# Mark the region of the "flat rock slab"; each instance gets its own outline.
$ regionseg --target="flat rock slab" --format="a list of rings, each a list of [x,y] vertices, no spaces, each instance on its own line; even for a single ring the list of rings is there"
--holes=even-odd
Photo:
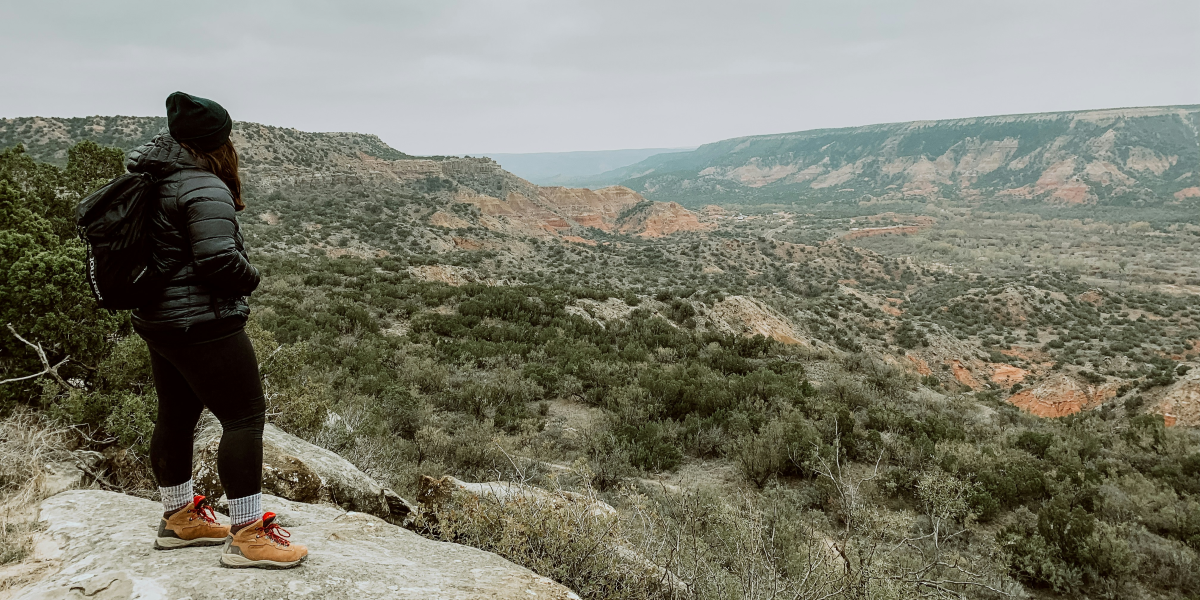
[[[268,424],[264,429],[263,491],[303,503],[327,502],[339,505],[346,510],[365,512],[401,525],[412,516],[413,508],[409,503],[335,453],[305,441]],[[198,434],[194,443],[195,462],[193,472],[197,493],[216,499],[224,493],[216,467],[218,449],[222,433],[221,425],[213,419]]]
[[[41,553],[61,566],[39,582],[14,593],[17,600],[76,599],[112,600],[139,599],[241,600],[402,598],[423,599],[475,599],[578,600],[578,596],[563,586],[487,552],[460,545],[429,540],[372,516],[327,506],[305,505],[267,496],[264,509],[278,512],[297,542],[308,545],[311,554],[302,566],[287,570],[231,569],[219,565],[220,546],[159,551],[151,548],[162,507],[156,502],[106,491],[78,490],[62,493],[42,502],[40,516],[46,526],[45,537],[58,548]]]

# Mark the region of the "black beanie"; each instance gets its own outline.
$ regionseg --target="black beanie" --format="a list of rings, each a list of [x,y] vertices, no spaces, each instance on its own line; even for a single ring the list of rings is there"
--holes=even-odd
[[[166,102],[168,129],[174,139],[198,150],[207,152],[217,149],[227,141],[232,128],[232,121],[227,111],[216,102],[177,91],[168,96]]]

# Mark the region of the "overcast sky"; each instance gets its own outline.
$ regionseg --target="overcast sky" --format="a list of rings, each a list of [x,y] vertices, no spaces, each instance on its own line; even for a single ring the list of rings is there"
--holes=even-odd
[[[804,1],[506,0],[153,2],[0,0],[0,116],[163,115],[165,96],[176,89],[218,100],[238,119],[314,131],[373,132],[398,149],[412,153],[464,154],[691,146],[735,136],[883,122],[1106,107],[1200,103],[1200,3],[1196,0],[952,0]]]

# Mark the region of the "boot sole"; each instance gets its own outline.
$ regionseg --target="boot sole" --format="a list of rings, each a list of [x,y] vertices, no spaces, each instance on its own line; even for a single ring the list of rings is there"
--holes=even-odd
[[[220,563],[223,567],[232,568],[252,568],[275,569],[289,569],[300,565],[308,557],[306,555],[298,560],[289,562],[281,562],[265,560],[254,561],[241,556],[230,554],[222,554]]]
[[[155,540],[154,548],[160,550],[168,550],[196,546],[212,546],[224,544],[226,538],[199,538],[191,540],[185,540],[178,538],[160,537]]]

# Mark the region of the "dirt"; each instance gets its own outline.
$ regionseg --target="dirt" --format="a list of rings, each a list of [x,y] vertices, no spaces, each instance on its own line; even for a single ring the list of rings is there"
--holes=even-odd
[[[1084,171],[1089,180],[1095,181],[1107,186],[1112,185],[1130,185],[1136,183],[1134,179],[1125,174],[1115,165],[1106,161],[1091,161],[1085,167]]]
[[[905,169],[905,175],[909,178],[902,188],[905,196],[927,196],[936,195],[940,190],[940,185],[950,185],[950,176],[955,168],[953,163],[940,157],[934,161],[922,156]]]
[[[343,256],[352,256],[365,259],[370,258],[386,258],[390,254],[385,250],[377,250],[367,253],[351,248],[326,248],[325,251],[327,256],[331,258],[339,258]]]
[[[278,225],[280,221],[280,216],[272,212],[266,212],[258,215],[258,218],[267,224],[271,226]]]
[[[1139,146],[1134,146],[1129,148],[1129,154],[1126,163],[1126,167],[1133,170],[1153,172],[1156,175],[1161,175],[1179,161],[1177,156],[1165,156],[1151,149]]]
[[[722,329],[721,324],[733,332],[748,336],[760,334],[786,344],[812,345],[798,334],[787,320],[773,309],[754,298],[746,296],[730,296],[715,304],[709,313],[718,329]]]
[[[924,376],[932,375],[932,370],[925,360],[917,356],[907,353],[906,358],[912,362],[918,374]]]
[[[825,172],[828,160],[827,158],[819,164],[810,166],[798,172],[786,179],[786,183],[801,183],[814,178]]]
[[[751,159],[750,163],[734,169],[729,172],[727,177],[749,187],[756,188],[772,183],[795,173],[799,170],[798,166],[793,164],[764,167],[759,164],[759,159],[756,157]]]
[[[429,224],[438,227],[444,227],[452,229],[458,229],[470,227],[471,223],[459,217],[438,210],[429,217]]]
[[[1078,204],[1087,202],[1094,199],[1087,184],[1080,180],[1079,176],[1075,174],[1077,158],[1072,157],[1054,163],[1044,171],[1034,186],[1033,193],[1039,195],[1049,193],[1051,198],[1068,204]]]
[[[482,283],[486,285],[505,285],[505,281],[486,278],[481,276],[471,268],[450,265],[434,264],[409,267],[408,271],[413,277],[424,281],[441,282],[453,286],[459,286],[471,283]]]
[[[682,231],[706,231],[714,228],[715,224],[701,222],[696,214],[676,203],[649,202],[631,189],[619,185],[596,190],[559,187],[542,187],[532,196],[511,191],[504,199],[462,190],[455,197],[455,201],[475,205],[484,216],[480,223],[485,227],[510,233],[538,236],[555,235],[576,243],[592,244],[596,243],[578,234],[590,227],[605,232],[617,232],[645,237],[660,237]],[[430,217],[431,224],[455,228],[470,226],[466,221],[439,211]],[[629,209],[642,204],[646,207],[623,219],[618,218]]]
[[[1166,392],[1154,405],[1151,412],[1163,415],[1167,426],[1180,426],[1193,427],[1200,426],[1200,366],[1193,365],[1191,371],[1167,388]]]
[[[892,235],[915,234],[920,232],[923,228],[919,226],[906,226],[899,225],[895,226],[872,228],[866,228],[853,230],[842,236],[842,239],[851,240],[882,235]]]
[[[540,188],[538,199],[542,205],[557,214],[584,227],[593,227],[610,233],[616,226],[617,217],[625,210],[645,201],[643,197],[632,190],[622,186],[612,186],[595,190],[579,188],[549,187]]]
[[[1017,152],[1019,143],[1017,139],[1009,137],[1002,140],[981,141],[977,139],[968,138],[965,143],[966,152],[959,160],[956,168],[957,172],[973,177],[991,172],[1006,164],[1011,157]]]
[[[566,224],[560,216],[541,204],[520,193],[512,192],[506,195],[503,199],[486,195],[477,194],[469,190],[460,190],[455,197],[455,201],[475,205],[484,216],[493,218],[483,220],[484,226],[493,229],[499,229],[512,233],[523,233],[527,235],[540,236],[557,233],[557,229],[551,222]]]
[[[1181,202],[1188,198],[1193,198],[1200,197],[1200,187],[1193,186],[1175,192],[1174,197]]]
[[[453,244],[457,249],[466,250],[481,250],[485,245],[480,241],[468,238],[456,237],[452,237]]]
[[[565,241],[572,243],[582,244],[592,246],[596,246],[597,242],[593,240],[587,239],[579,236],[569,235],[563,235],[562,238]]]
[[[1084,384],[1067,375],[1059,373],[1011,396],[1008,402],[1032,414],[1042,417],[1061,417],[1096,407],[1116,395],[1116,384],[1105,384],[1098,386]]]
[[[1007,387],[1017,383],[1023,382],[1030,372],[1012,365],[1004,364],[994,364],[992,378],[993,382]]]
[[[1076,300],[1097,306],[1101,306],[1106,302],[1102,291],[1097,289],[1091,289],[1076,296]]]
[[[1001,350],[1001,354],[1015,358],[1024,361],[1029,365],[1029,374],[1040,374],[1050,369],[1055,362],[1052,356],[1043,350],[1036,348],[1031,348],[1016,346],[1011,346],[1009,349]]]
[[[1033,198],[1034,192],[1034,187],[1026,185],[1024,186],[997,191],[995,196],[1004,197],[1013,197],[1025,199]]]
[[[620,233],[632,234],[642,237],[656,238],[683,231],[707,231],[715,228],[715,223],[701,223],[695,213],[674,202],[661,203],[657,202],[625,219],[618,225]]]
[[[984,384],[979,381],[972,369],[959,360],[951,360],[950,364],[953,375],[956,381],[963,385],[968,387],[973,390],[984,388]]]
[[[628,305],[624,300],[617,298],[610,298],[603,302],[584,298],[576,300],[574,304],[564,307],[567,313],[576,315],[597,323],[603,326],[607,321],[627,319],[634,308]]]
[[[858,163],[851,163],[831,172],[825,174],[817,178],[810,186],[814,189],[820,189],[839,185],[855,178],[863,169],[862,160]]]
[[[979,348],[968,341],[960,340],[944,331],[931,330],[927,337],[929,345],[916,348],[907,352],[906,355],[914,370],[921,375],[934,375],[944,384],[966,386],[972,389],[981,389],[990,376],[992,369],[988,363],[976,357]]]
[[[1065,184],[1052,194],[1052,198],[1059,200],[1067,204],[1082,204],[1092,201],[1094,197],[1089,188],[1085,183],[1076,181]]]

